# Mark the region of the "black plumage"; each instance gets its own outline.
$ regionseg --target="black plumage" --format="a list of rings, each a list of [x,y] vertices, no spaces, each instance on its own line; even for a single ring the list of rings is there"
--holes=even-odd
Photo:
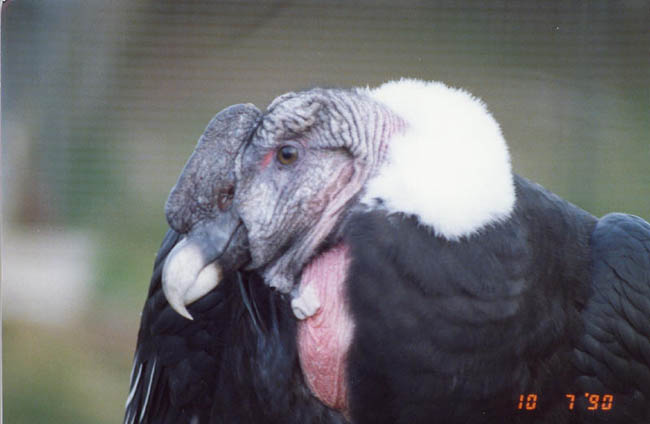
[[[177,314],[166,301],[161,286],[161,273],[166,256],[180,238],[179,233],[169,230],[157,255],[148,295],[142,314],[130,389],[133,394],[127,403],[124,423],[176,424],[213,423],[305,423],[337,424],[346,422],[342,415],[322,405],[309,391],[304,383],[298,362],[295,341],[296,323],[285,297],[265,286],[254,273],[229,273],[221,284],[189,307],[194,319],[190,321]]]
[[[445,422],[537,422],[544,423],[591,422],[644,423],[650,418],[649,337],[650,324],[649,291],[650,226],[642,220],[628,215],[611,215],[598,222],[594,217],[523,178],[516,178],[518,203],[511,219],[487,228],[459,242],[451,242],[423,231],[415,218],[376,211],[351,217],[345,237],[351,247],[353,260],[347,285],[352,313],[357,327],[349,358],[350,381],[364,381],[351,391],[351,415],[360,423],[429,423],[434,416]],[[589,412],[584,393],[613,393],[617,408]],[[538,394],[539,400],[535,411],[515,410],[519,394]],[[566,394],[578,394],[580,404],[569,411]]]
[[[532,182],[513,174],[501,130],[482,104],[467,93],[440,84],[403,80],[372,90],[315,90],[279,96],[263,114],[249,104],[228,108],[213,119],[171,195],[166,210],[171,229],[159,252],[142,318],[125,422],[162,423],[422,423],[650,423],[650,225],[638,217],[614,213],[599,219]],[[346,312],[332,332],[343,347],[339,357],[308,355],[316,364],[302,362],[301,329],[342,310]],[[305,382],[319,373],[338,378],[337,358],[344,364],[345,402],[338,403]],[[302,290],[304,274],[324,283],[329,294],[340,281],[343,287],[340,308],[318,310],[323,292]],[[324,256],[340,265],[318,265]],[[343,278],[333,281],[332,276],[343,267]],[[352,327],[350,338],[336,331]],[[291,150],[291,161],[280,153]]]
[[[650,423],[650,225],[638,217],[615,212],[600,219],[591,237],[592,264],[591,295],[582,313],[585,330],[574,350],[572,360],[579,373],[576,383],[579,393],[588,392],[593,393],[614,392],[616,407],[607,414],[585,413],[585,422],[594,423]],[[587,411],[586,399],[582,397],[580,411]]]
[[[650,344],[650,225],[631,215],[613,214],[599,220],[525,179],[517,178],[518,206],[512,219],[496,225],[460,242],[451,242],[423,231],[415,218],[378,211],[351,213],[340,230],[354,253],[347,289],[357,329],[349,360],[351,389],[351,414],[358,423],[428,423],[435,416],[443,422],[645,423],[650,415]],[[158,253],[140,330],[134,368],[144,367],[126,415],[136,417],[134,422],[161,423],[205,422],[280,423],[344,423],[344,417],[320,404],[309,392],[302,379],[296,356],[295,325],[286,297],[265,286],[255,274],[231,273],[220,286],[189,307],[195,321],[185,320],[169,307],[160,288],[161,263],[180,236],[170,229]],[[617,406],[610,411],[589,411],[587,399],[579,395],[574,411],[568,410],[566,393],[612,393]],[[535,412],[515,410],[516,399],[520,393],[544,393]],[[562,269],[548,268],[548,257],[576,257]],[[139,419],[155,363],[146,413]]]

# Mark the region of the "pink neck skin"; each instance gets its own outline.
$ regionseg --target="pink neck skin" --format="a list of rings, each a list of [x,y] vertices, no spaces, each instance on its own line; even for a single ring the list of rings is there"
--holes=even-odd
[[[298,322],[298,349],[301,367],[307,383],[313,394],[325,404],[347,415],[348,402],[347,393],[346,359],[354,328],[346,302],[344,286],[350,261],[348,248],[343,244],[339,244],[314,259],[303,271],[300,286],[301,291],[308,287],[315,291],[320,301],[320,309],[313,316]]]

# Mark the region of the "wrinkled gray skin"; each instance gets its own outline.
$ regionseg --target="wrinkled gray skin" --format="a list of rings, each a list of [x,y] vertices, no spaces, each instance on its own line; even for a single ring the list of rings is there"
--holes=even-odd
[[[217,285],[222,275],[222,268],[237,268],[247,261],[246,232],[232,207],[235,183],[234,165],[236,157],[259,121],[261,113],[254,105],[233,105],[217,114],[208,125],[169,196],[165,208],[167,220],[172,229],[186,235],[169,254],[163,272],[163,290],[171,306],[182,315],[191,318],[184,305],[195,301]]]
[[[262,117],[253,106],[233,106],[217,115],[208,127],[171,194],[166,207],[167,218],[172,228],[187,235],[188,246],[182,246],[167,261],[163,275],[163,285],[168,287],[165,292],[173,307],[183,315],[189,317],[184,306],[206,293],[216,284],[201,282],[201,267],[216,261],[218,268],[237,269],[245,263],[246,269],[259,271],[267,284],[285,293],[292,292],[303,268],[336,227],[351,203],[383,159],[386,143],[390,135],[404,127],[404,122],[362,91],[312,89],[305,92],[286,94],[275,99]],[[296,147],[298,158],[292,164],[282,164],[278,158],[278,150],[287,145]],[[219,208],[220,193],[232,193],[234,188],[233,202],[225,208]],[[204,280],[214,279],[214,273],[206,273]],[[185,271],[186,263],[192,263],[190,272]]]

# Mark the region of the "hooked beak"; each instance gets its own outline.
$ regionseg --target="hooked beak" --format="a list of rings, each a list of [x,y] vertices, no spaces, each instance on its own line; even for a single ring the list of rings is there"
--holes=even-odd
[[[170,194],[165,207],[165,213],[170,227],[185,236],[168,254],[163,268],[162,285],[164,293],[171,307],[185,318],[193,319],[185,306],[202,297],[218,285],[222,278],[225,270],[239,269],[249,258],[247,246],[247,235],[239,217],[232,207],[235,188],[235,169],[237,156],[258,124],[261,113],[255,106],[248,104],[230,106],[217,114],[208,125]]]
[[[224,275],[222,267],[217,260],[222,257],[228,248],[239,226],[239,220],[231,214],[224,214],[215,220],[203,223],[194,227],[171,251],[165,261],[162,276],[162,285],[163,291],[171,307],[182,316],[191,320],[193,319],[186,306],[202,297],[218,285]]]

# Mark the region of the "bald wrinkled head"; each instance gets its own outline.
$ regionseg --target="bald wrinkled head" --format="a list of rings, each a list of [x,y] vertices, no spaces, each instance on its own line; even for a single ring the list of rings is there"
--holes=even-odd
[[[403,122],[384,106],[371,98],[366,90],[314,90],[283,95],[274,100],[263,114],[252,105],[236,105],[223,110],[210,122],[172,191],[165,207],[170,227],[185,236],[168,256],[163,272],[163,287],[170,304],[181,314],[190,318],[185,306],[216,286],[224,268],[237,269],[242,266],[262,273],[267,284],[286,293],[292,290],[303,267],[330,235],[345,212],[347,207],[382,160],[388,136],[403,126]]]
[[[261,269],[268,284],[285,292],[290,291],[303,267],[336,226],[350,201],[357,195],[382,158],[383,147],[389,135],[403,124],[397,117],[362,91],[313,89],[305,92],[284,94],[272,102],[252,137],[238,158],[234,206],[247,230],[251,260],[248,269]]]

